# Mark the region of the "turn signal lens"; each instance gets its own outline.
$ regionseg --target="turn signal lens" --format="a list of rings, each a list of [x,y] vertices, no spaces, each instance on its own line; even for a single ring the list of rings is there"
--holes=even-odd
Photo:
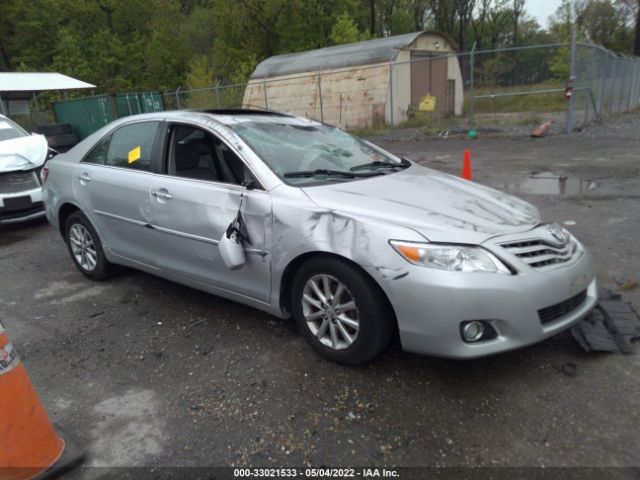
[[[417,247],[404,244],[400,244],[395,247],[405,258],[413,262],[419,262],[424,255],[424,251]]]

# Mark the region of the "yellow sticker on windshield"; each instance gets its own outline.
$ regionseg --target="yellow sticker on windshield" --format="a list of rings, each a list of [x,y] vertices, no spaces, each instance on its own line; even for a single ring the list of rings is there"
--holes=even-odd
[[[141,148],[142,147],[138,146],[137,147],[133,149],[128,152],[128,163],[130,164],[140,159],[141,155]]]

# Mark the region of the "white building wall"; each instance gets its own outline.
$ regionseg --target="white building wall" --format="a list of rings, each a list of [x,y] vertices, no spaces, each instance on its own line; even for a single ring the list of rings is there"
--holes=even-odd
[[[318,120],[345,128],[363,128],[380,126],[385,123],[397,125],[407,119],[407,110],[411,100],[411,49],[446,53],[454,51],[442,36],[425,34],[417,38],[410,47],[399,51],[390,73],[390,64],[386,62],[365,66],[334,69],[321,72],[298,73],[265,80],[261,79],[251,80],[245,90],[243,104],[245,108],[256,107],[265,108],[265,85],[267,96],[266,105],[268,109],[286,112]],[[455,81],[455,101],[454,110],[456,115],[462,114],[463,98],[462,77],[456,55],[451,55],[448,59],[448,78]],[[320,107],[320,90],[322,94],[322,111]]]
[[[251,80],[245,91],[243,106],[247,108],[254,106],[265,107],[264,90],[266,84],[268,108],[324,121],[342,128],[362,128],[383,125],[385,121],[385,107],[389,78],[389,63],[384,63],[347,69],[335,69],[309,75],[293,74],[266,80]],[[322,93],[322,111],[320,107],[320,89]]]

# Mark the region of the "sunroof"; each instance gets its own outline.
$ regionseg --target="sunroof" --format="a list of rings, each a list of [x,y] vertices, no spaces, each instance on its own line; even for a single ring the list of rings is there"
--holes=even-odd
[[[290,114],[267,110],[247,109],[207,109],[205,110],[199,110],[205,113],[215,114],[220,115],[267,115],[287,117],[291,117]]]

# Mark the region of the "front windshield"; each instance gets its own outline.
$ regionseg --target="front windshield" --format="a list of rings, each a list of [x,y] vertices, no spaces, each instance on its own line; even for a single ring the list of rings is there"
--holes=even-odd
[[[12,121],[7,118],[0,117],[0,141],[8,140],[24,136],[28,136],[28,133]]]
[[[301,122],[295,123],[284,119],[280,121],[274,119],[269,121],[250,121],[229,125],[262,159],[280,178],[291,184],[323,183],[330,181],[348,181],[377,174],[386,169],[386,173],[404,164],[394,157],[381,150],[374,148],[362,140],[339,129],[328,125]]]

